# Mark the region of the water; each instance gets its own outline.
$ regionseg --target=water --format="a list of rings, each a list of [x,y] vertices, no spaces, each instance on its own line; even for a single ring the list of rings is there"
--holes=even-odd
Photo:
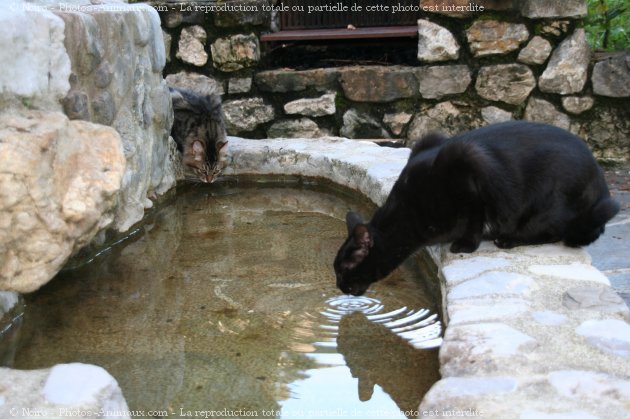
[[[178,199],[158,209],[130,238],[106,251],[85,266],[62,273],[37,293],[27,296],[27,304],[13,361],[6,363],[18,369],[47,368],[57,363],[82,362],[104,366],[118,381],[132,410],[167,412],[174,417],[213,411],[220,417],[358,417],[401,417],[417,408],[425,392],[438,378],[437,348],[441,331],[434,300],[424,293],[416,263],[407,263],[386,280],[374,285],[363,298],[340,295],[335,286],[332,260],[347,231],[342,218],[350,207],[357,210],[357,202],[341,195],[312,189],[260,186],[229,185],[189,188],[179,194]]]

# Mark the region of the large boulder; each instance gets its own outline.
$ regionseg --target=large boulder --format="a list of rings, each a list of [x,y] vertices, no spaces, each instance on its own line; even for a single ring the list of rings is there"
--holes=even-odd
[[[107,372],[99,366],[77,363],[70,364],[60,364],[48,369],[28,371],[23,371],[0,368],[0,416],[4,418],[17,417],[41,417],[58,418],[66,416],[76,416],[90,418],[118,416],[122,418],[129,418],[129,408],[123,396],[117,381]]]
[[[218,39],[211,45],[212,61],[214,67],[225,72],[231,72],[243,69],[255,65],[260,59],[260,47],[258,39],[254,33],[246,35],[244,34],[238,34]]]
[[[556,107],[551,103],[545,100],[533,97],[531,97],[528,102],[524,115],[524,119],[532,121],[545,123],[557,126],[564,129],[569,130],[571,123],[570,118],[565,114],[556,109]]]
[[[336,95],[333,91],[316,98],[307,98],[299,99],[289,102],[284,105],[284,109],[287,114],[297,114],[307,116],[316,117],[328,115],[334,115],[336,112],[336,108],[335,101]]]
[[[0,13],[0,108],[4,109],[10,106],[20,106],[24,105],[55,110],[61,110],[60,100],[64,98],[70,88],[69,80],[71,71],[70,60],[64,46],[64,21],[51,12],[43,10],[38,13],[27,12],[24,3],[11,0],[8,5],[3,2]]]
[[[5,113],[0,116],[0,159],[3,163],[0,178],[0,289],[17,291],[22,293],[34,291],[51,279],[71,255],[90,242],[97,233],[112,224],[125,169],[125,160],[121,138],[115,129],[82,121],[70,121],[64,114],[39,111],[22,111],[18,113]]]
[[[232,135],[245,132],[253,131],[258,125],[266,123],[274,119],[275,115],[273,106],[266,104],[262,98],[254,97],[255,98],[239,99],[227,101],[223,104],[223,110],[225,118],[226,130]]]
[[[547,59],[552,51],[552,47],[549,41],[540,36],[534,36],[529,42],[526,47],[521,50],[518,56],[518,61],[527,64],[543,64]]]
[[[479,72],[475,86],[478,94],[483,98],[494,101],[499,101],[514,105],[518,105],[525,102],[531,92],[536,86],[536,80],[531,69],[524,65],[518,64],[500,64],[482,67]]]
[[[561,1],[553,0],[521,0],[516,3],[520,10],[521,15],[528,18],[556,18],[560,17],[573,18],[585,17],[587,14],[587,6],[585,0],[565,0]]]
[[[592,81],[594,94],[611,97],[630,97],[630,52],[626,51],[596,63],[593,70]]]
[[[475,21],[466,32],[467,37],[470,49],[474,56],[478,57],[496,54],[504,54],[518,49],[522,43],[528,40],[529,36],[529,32],[524,24],[519,24],[494,20],[479,19]]]
[[[397,66],[358,66],[356,67],[347,67],[341,70],[341,75],[340,80],[345,96],[352,101],[361,102],[390,102],[399,99],[412,97],[418,93],[418,84],[415,76],[413,67]]]
[[[577,28],[573,34],[565,39],[552,54],[547,67],[539,79],[539,89],[544,92],[555,93],[564,95],[581,92],[587,80],[589,61],[590,63],[590,48],[586,40],[585,32],[583,28]]]
[[[418,50],[417,57],[420,62],[435,62],[453,60],[458,59],[460,48],[459,44],[452,33],[447,29],[437,24],[421,18],[417,23],[418,25]]]
[[[320,68],[314,69],[298,71],[290,69],[282,69],[262,71],[255,74],[255,83],[261,91],[276,93],[297,92],[312,88],[318,91],[326,91],[332,89],[336,85],[339,74],[339,69],[335,68]]]
[[[202,27],[198,25],[193,26],[182,29],[180,36],[176,57],[189,64],[199,67],[203,67],[208,62],[208,55],[205,50],[205,46],[207,41],[207,33]]]
[[[358,139],[372,139],[391,138],[388,133],[374,117],[366,113],[358,111],[355,109],[350,109],[343,114],[343,125],[340,130],[340,135],[347,138]]]
[[[168,164],[171,147],[169,136],[173,117],[168,88],[162,74],[166,59],[159,16],[154,8],[143,4],[129,5],[117,2],[114,7],[103,2],[77,11],[58,6],[50,7],[65,23],[65,48],[71,63],[71,88],[63,102],[65,113],[73,119],[82,119],[111,126],[116,129],[122,138],[127,164],[119,203],[113,228],[123,232],[143,217],[145,208],[153,206],[149,196],[163,193],[175,185],[174,167]]]
[[[423,98],[432,99],[438,99],[448,95],[459,94],[466,91],[471,82],[471,72],[467,65],[450,65],[448,66],[432,66],[419,68],[416,73],[419,81],[419,90]]]
[[[328,135],[326,131],[321,130],[317,124],[312,120],[308,118],[301,118],[294,120],[281,120],[273,123],[267,131],[267,136],[270,138],[316,138]]]

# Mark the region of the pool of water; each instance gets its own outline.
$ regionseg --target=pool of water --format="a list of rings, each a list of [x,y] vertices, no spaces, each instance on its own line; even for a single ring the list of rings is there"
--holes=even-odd
[[[174,200],[157,208],[128,239],[104,252],[84,266],[63,272],[44,288],[26,297],[26,306],[13,359],[4,362],[17,369],[46,368],[58,363],[83,362],[103,366],[118,380],[131,410],[165,411],[176,417],[210,411],[221,417],[405,417],[404,413],[416,410],[425,392],[438,378],[437,348],[441,341],[441,325],[436,315],[436,301],[424,291],[422,273],[413,260],[373,287],[362,297],[345,297],[336,289],[332,261],[347,232],[343,219],[349,207],[367,213],[372,209],[345,195],[306,187],[249,186],[232,182],[227,184],[183,188]]]

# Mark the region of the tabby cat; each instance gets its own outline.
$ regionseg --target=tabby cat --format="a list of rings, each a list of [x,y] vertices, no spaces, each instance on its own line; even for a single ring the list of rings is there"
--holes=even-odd
[[[183,89],[170,87],[170,91],[174,112],[174,121],[171,134],[177,144],[178,149],[182,157],[182,165],[184,169],[184,176],[186,180],[198,182],[211,183],[217,179],[226,164],[227,141],[220,96],[216,94],[202,95]]]

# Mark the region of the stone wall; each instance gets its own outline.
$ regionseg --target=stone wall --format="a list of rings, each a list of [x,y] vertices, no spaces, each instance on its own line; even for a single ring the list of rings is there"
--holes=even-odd
[[[476,1],[477,10],[468,12],[446,12],[441,9],[445,1],[425,0],[419,2],[425,10],[418,21],[417,58],[397,65],[362,65],[361,59],[347,66],[302,68],[305,55],[327,55],[326,45],[269,44],[260,41],[260,35],[278,29],[277,15],[266,11],[272,0],[236,0],[225,3],[248,11],[196,9],[192,3],[156,2],[150,3],[160,11],[167,53],[167,79],[174,84],[185,82],[190,86],[213,84],[223,93],[228,130],[230,134],[252,138],[275,137],[314,137],[331,134],[354,138],[389,138],[408,144],[428,131],[439,130],[452,134],[490,123],[513,118],[547,122],[569,129],[586,139],[600,158],[622,160],[630,159],[630,56],[625,54],[596,60],[587,44],[581,19],[587,14],[585,1],[550,2],[541,0]],[[467,6],[469,1],[450,1],[453,6]]]
[[[169,138],[173,110],[162,73],[166,60],[159,17],[152,7],[145,5],[131,5],[115,0],[101,1],[97,6],[81,0],[11,0],[0,5],[0,158],[2,165],[0,176],[0,290],[33,291],[52,278],[68,259],[106,229],[124,231],[143,217],[145,208],[152,207],[151,197],[163,193],[175,184],[175,170],[171,156],[175,145]]]

